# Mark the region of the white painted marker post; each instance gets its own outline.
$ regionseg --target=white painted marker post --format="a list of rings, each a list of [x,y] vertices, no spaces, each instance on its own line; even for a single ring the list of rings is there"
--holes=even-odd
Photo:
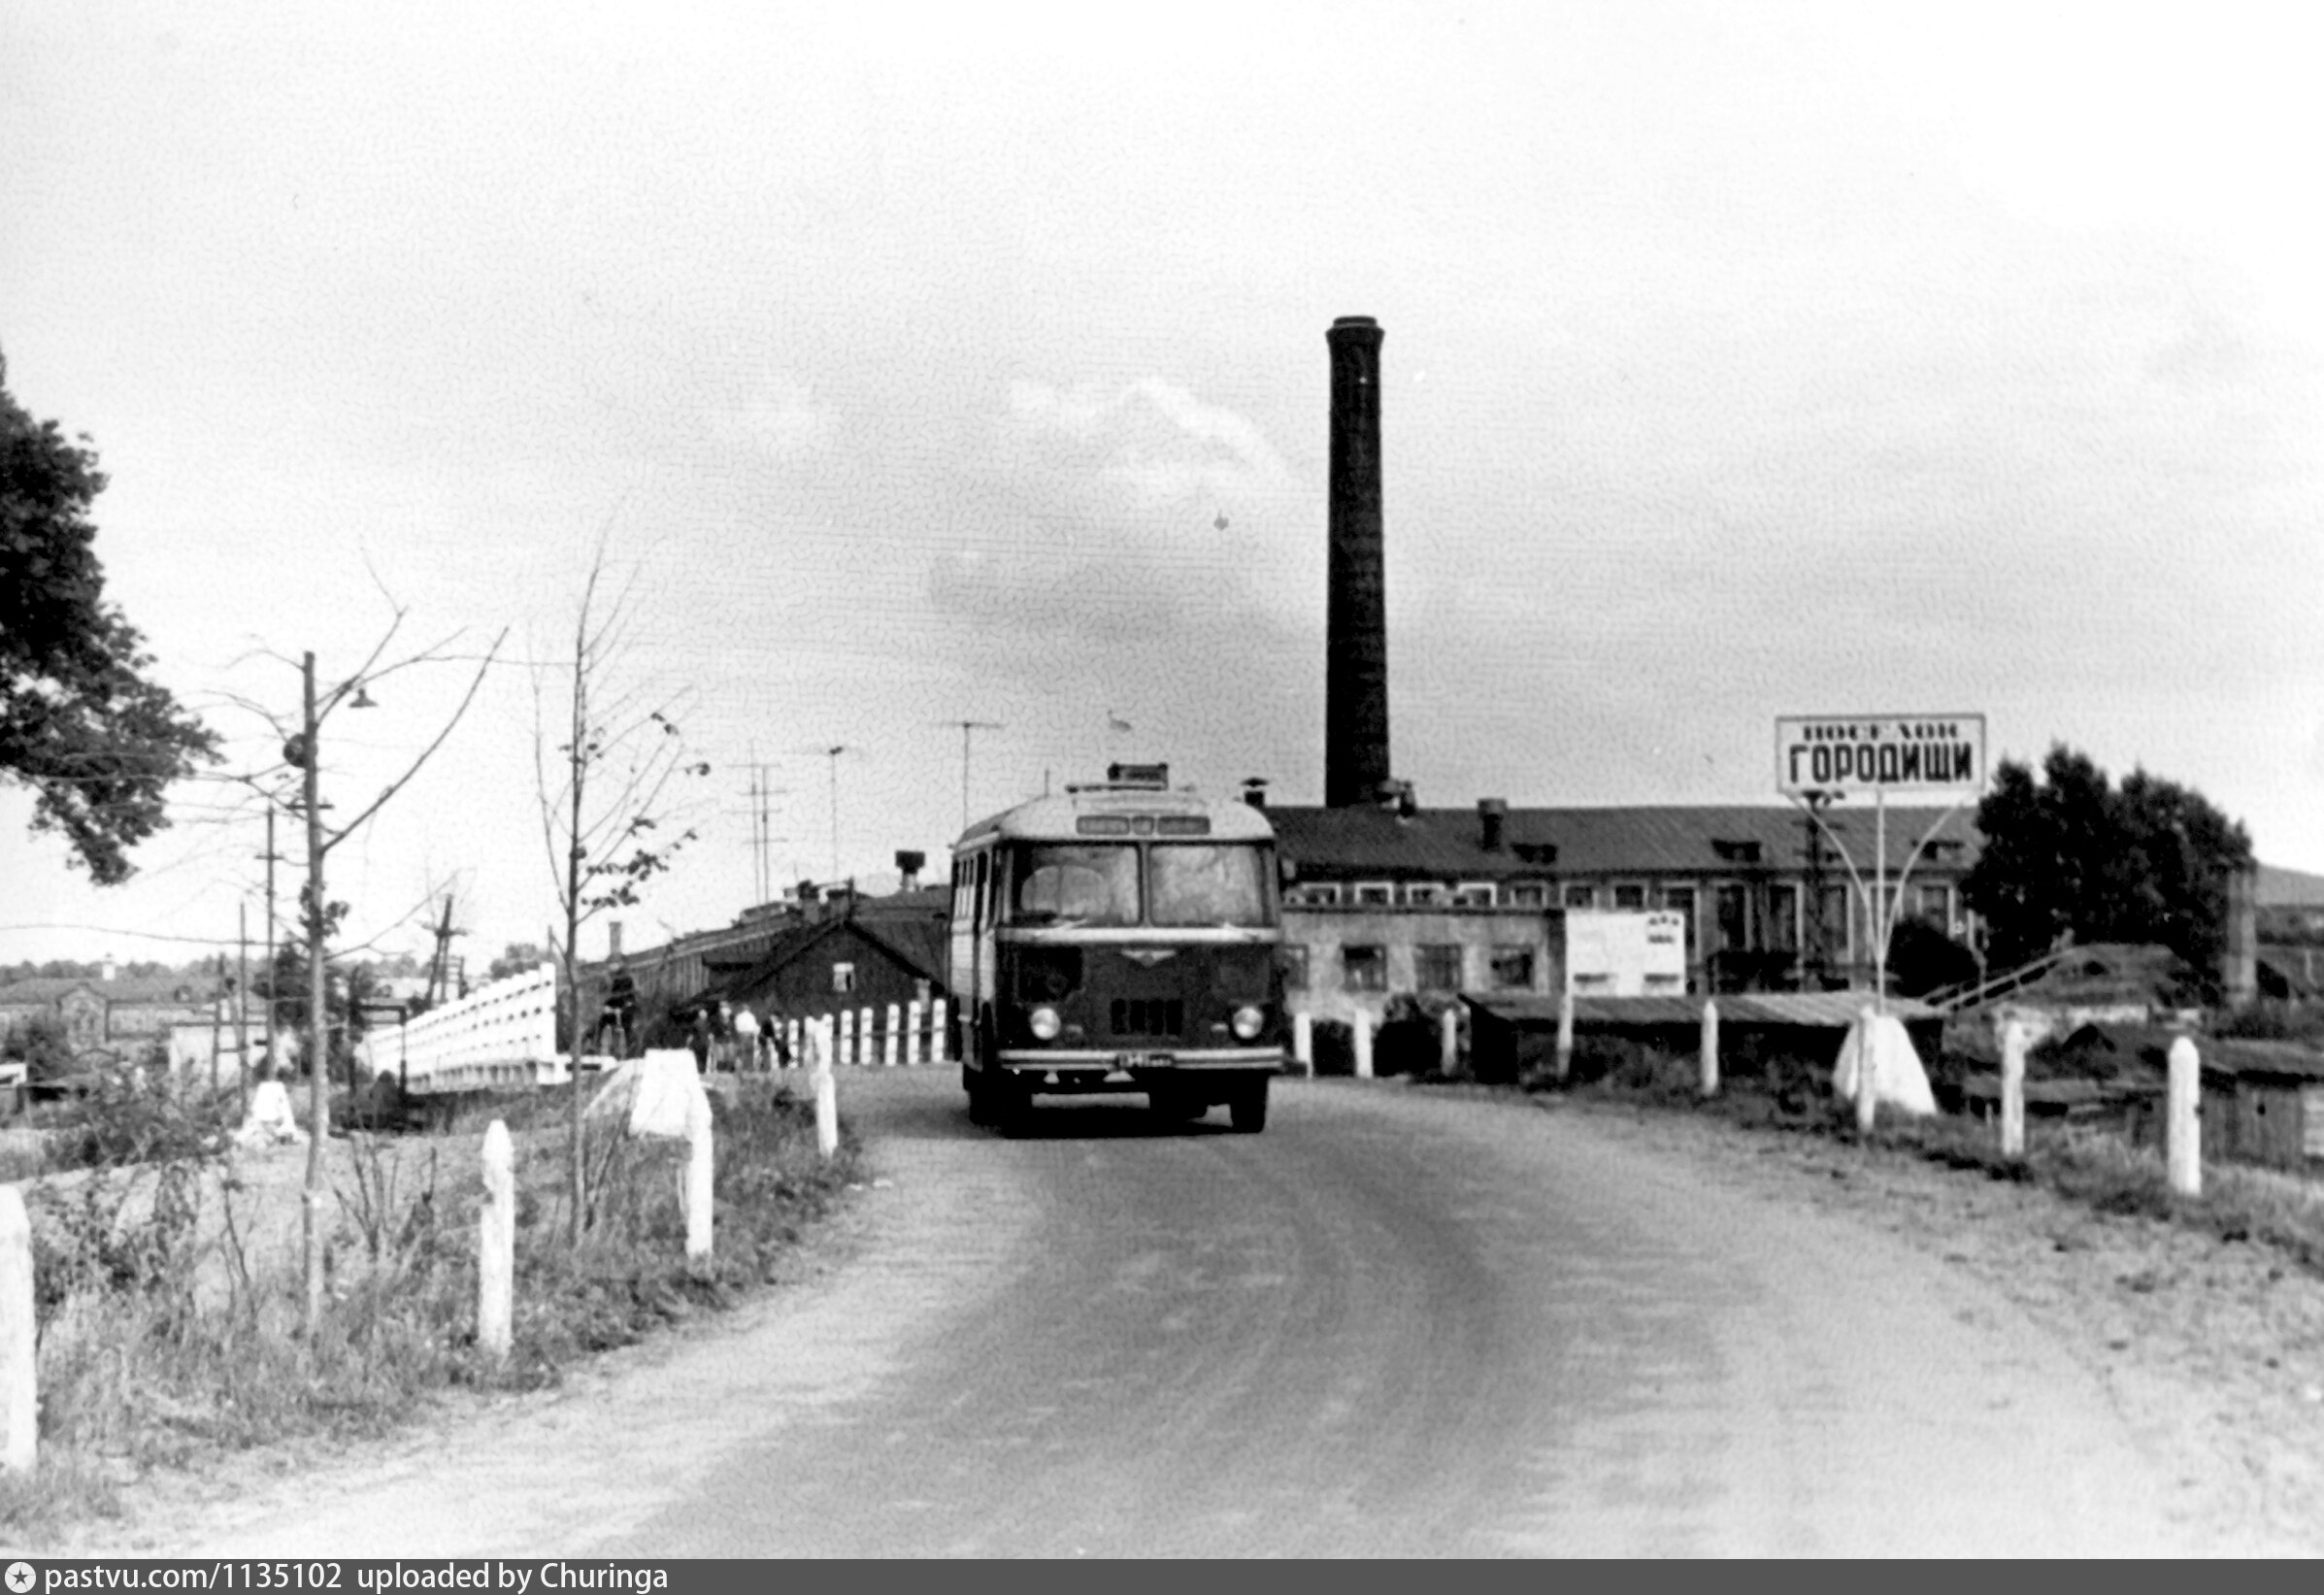
[[[835,1155],[839,1145],[836,1104],[836,1082],[831,1064],[831,1019],[826,1017],[811,1027],[811,1048],[813,1060],[817,1140],[820,1154],[827,1159]]]
[[[1452,1007],[1446,1007],[1440,1015],[1440,1073],[1447,1077],[1456,1074],[1459,1063],[1458,1029],[1458,1013]]]
[[[1305,1077],[1311,1079],[1314,1077],[1313,1023],[1311,1014],[1303,1012],[1293,1014],[1293,1054]]]
[[[28,1214],[17,1185],[0,1186],[0,1415],[5,1417],[6,1433],[0,1440],[0,1467],[17,1474],[29,1474],[36,1464],[38,1440],[37,1353],[33,1261]]]
[[[707,1094],[697,1094],[689,1104],[686,1122],[689,1154],[686,1180],[686,1255],[690,1261],[710,1257],[714,1245],[714,1119]]]
[[[480,1213],[478,1344],[488,1354],[499,1359],[509,1355],[513,1338],[513,1291],[515,1211],[513,1171],[513,1145],[504,1121],[496,1118],[487,1128],[481,1149],[483,1199]]]
[[[946,1029],[947,1006],[944,998],[933,999],[930,1008],[930,1056],[933,1063],[943,1063],[950,1060]]]
[[[2172,1191],[2190,1198],[2200,1196],[2202,1184],[2199,1113],[2200,1091],[2200,1070],[2198,1050],[2190,1038],[2181,1035],[2172,1043],[2168,1054],[2168,1175]]]
[[[1353,1031],[1353,1067],[1355,1078],[1369,1080],[1374,1078],[1373,1039],[1370,1013],[1359,1008],[1352,1015]]]
[[[861,1066],[870,1067],[875,1063],[874,1033],[874,1010],[868,1005],[859,1011],[859,1043],[858,1061]]]
[[[915,1067],[921,1062],[923,1038],[924,1005],[915,999],[907,1006],[905,1051],[905,1063],[907,1067]]]
[[[1570,1079],[1575,1046],[1575,1027],[1574,995],[1569,983],[1561,992],[1555,1048],[1555,1071],[1557,1080],[1562,1083]]]
[[[898,1005],[890,1003],[885,1009],[886,1026],[882,1058],[883,1066],[893,1068],[899,1064],[901,1033],[901,1011]]]
[[[2002,1157],[2012,1161],[2022,1159],[2025,1153],[2025,1112],[2024,1081],[2027,1048],[2025,1026],[2015,1018],[2004,1022],[2002,1044],[2001,1104],[2000,1139]]]
[[[1701,1025],[1699,1049],[1700,1094],[1705,1098],[1715,1096],[1719,1088],[1719,1020],[1715,1002],[1708,999],[1704,1005]]]
[[[1863,1041],[1859,1048],[1855,1104],[1855,1121],[1859,1136],[1869,1136],[1876,1126],[1877,1101],[1877,1069],[1882,1027],[1877,1023],[1878,1013],[1873,1006],[1867,1005],[1860,1012]]]

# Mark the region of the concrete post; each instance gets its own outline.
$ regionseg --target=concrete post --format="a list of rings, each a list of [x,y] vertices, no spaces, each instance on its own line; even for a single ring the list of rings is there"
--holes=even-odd
[[[870,1067],[876,1062],[874,1040],[874,1010],[867,1005],[858,1012],[858,1047],[857,1061],[861,1066]]]
[[[1374,1078],[1374,1065],[1372,1024],[1371,1015],[1359,1007],[1352,1013],[1354,1067],[1355,1078],[1369,1080]]]
[[[1705,1099],[1717,1095],[1720,1081],[1719,1049],[1719,1020],[1715,1001],[1706,999],[1701,1020],[1699,1048],[1700,1093]]]
[[[924,1005],[915,999],[907,1006],[907,1014],[905,1044],[905,1063],[907,1067],[917,1066],[922,1060]]]
[[[1859,1049],[1855,1104],[1855,1122],[1859,1135],[1869,1136],[1876,1126],[1877,1104],[1877,1076],[1880,1053],[1881,1028],[1878,1024],[1876,1010],[1871,1005],[1866,1005],[1860,1012],[1863,1044]]]
[[[2026,1029],[2020,1020],[2009,1019],[2003,1025],[2001,1090],[2001,1151],[2004,1159],[2020,1160],[2025,1155],[2025,1111],[2024,1082],[2027,1049]]]
[[[2168,1053],[2168,1141],[2167,1155],[2170,1189],[2189,1198],[2201,1196],[2200,1090],[2199,1053],[2192,1040],[2183,1035],[2173,1041]]]
[[[833,1017],[838,1032],[833,1055],[838,1066],[851,1066],[855,1061],[854,1013],[850,1011],[842,1010]]]
[[[1293,1014],[1293,1054],[1305,1077],[1311,1079],[1314,1078],[1313,1022],[1311,1014],[1302,1012]]]
[[[882,1056],[883,1066],[891,1068],[898,1065],[900,1057],[901,1030],[901,1011],[898,1005],[891,1003],[885,1009],[886,1029]]]
[[[1439,1070],[1442,1075],[1450,1076],[1456,1073],[1459,1067],[1458,1013],[1454,1008],[1448,1007],[1442,1012],[1439,1021]]]
[[[810,1046],[813,1056],[813,1081],[818,1147],[822,1156],[828,1159],[836,1154],[839,1143],[836,1103],[836,1082],[831,1064],[833,1020],[827,1016],[813,1025]]]
[[[930,1040],[931,1061],[937,1063],[949,1061],[947,1022],[947,1005],[945,999],[936,998],[930,1004]]]
[[[485,1131],[481,1152],[484,1198],[480,1213],[478,1344],[490,1356],[501,1359],[510,1353],[513,1336],[513,1291],[515,1216],[512,1142],[504,1120],[494,1119]]]
[[[714,1243],[714,1120],[707,1095],[697,1095],[690,1103],[686,1124],[689,1153],[685,1188],[686,1231],[686,1255],[690,1261],[710,1257]]]
[[[1561,993],[1555,1049],[1555,1071],[1557,1080],[1562,1082],[1570,1080],[1575,1043],[1574,994],[1569,985]]]
[[[28,1214],[17,1185],[0,1186],[0,1417],[5,1417],[5,1436],[0,1438],[0,1467],[17,1474],[28,1474],[35,1468],[38,1442],[37,1346],[32,1245]]]

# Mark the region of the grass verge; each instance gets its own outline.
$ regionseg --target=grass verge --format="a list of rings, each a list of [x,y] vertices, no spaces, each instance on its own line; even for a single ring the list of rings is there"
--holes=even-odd
[[[123,1486],[156,1469],[186,1468],[218,1453],[307,1438],[386,1434],[456,1390],[521,1391],[553,1384],[577,1360],[743,1300],[855,1177],[858,1149],[850,1137],[829,1162],[817,1153],[812,1107],[762,1087],[732,1103],[715,1094],[715,1252],[696,1265],[683,1257],[682,1144],[630,1141],[612,1126],[593,1126],[584,1147],[593,1194],[582,1243],[571,1246],[566,1095],[551,1091],[472,1108],[442,1137],[349,1137],[337,1153],[321,1331],[303,1333],[304,1281],[297,1247],[252,1244],[262,1226],[296,1229],[297,1189],[255,1191],[225,1153],[211,1108],[161,1109],[191,1121],[150,1143],[25,1187],[34,1221],[41,1429],[39,1466],[28,1476],[0,1476],[0,1527],[11,1544],[38,1549],[77,1521],[121,1515]],[[478,1145],[490,1117],[507,1120],[516,1148],[517,1222],[513,1352],[502,1361],[476,1347]]]

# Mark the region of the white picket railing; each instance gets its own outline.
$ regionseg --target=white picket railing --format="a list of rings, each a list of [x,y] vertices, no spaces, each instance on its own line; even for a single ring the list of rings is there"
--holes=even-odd
[[[400,1076],[407,1090],[418,1094],[560,1083],[568,1078],[568,1062],[555,1050],[556,966],[547,961],[530,972],[488,983],[466,997],[393,1026],[375,1029],[365,1041],[374,1073]]]
[[[946,1036],[947,1002],[940,998],[925,1004],[918,1002],[846,1010],[827,1017],[833,1025],[832,1061],[839,1066],[914,1066],[949,1063]],[[819,1021],[792,1019],[786,1025],[786,1043],[794,1068],[808,1061],[802,1025]]]

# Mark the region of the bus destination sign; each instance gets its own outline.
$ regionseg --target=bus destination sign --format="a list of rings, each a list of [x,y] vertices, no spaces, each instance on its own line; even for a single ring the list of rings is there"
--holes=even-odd
[[[1793,796],[1815,790],[1874,790],[1944,789],[1972,791],[1981,788],[1986,778],[1985,726],[1983,714],[1928,714],[1924,715],[1779,717],[1776,721],[1777,789]]]

